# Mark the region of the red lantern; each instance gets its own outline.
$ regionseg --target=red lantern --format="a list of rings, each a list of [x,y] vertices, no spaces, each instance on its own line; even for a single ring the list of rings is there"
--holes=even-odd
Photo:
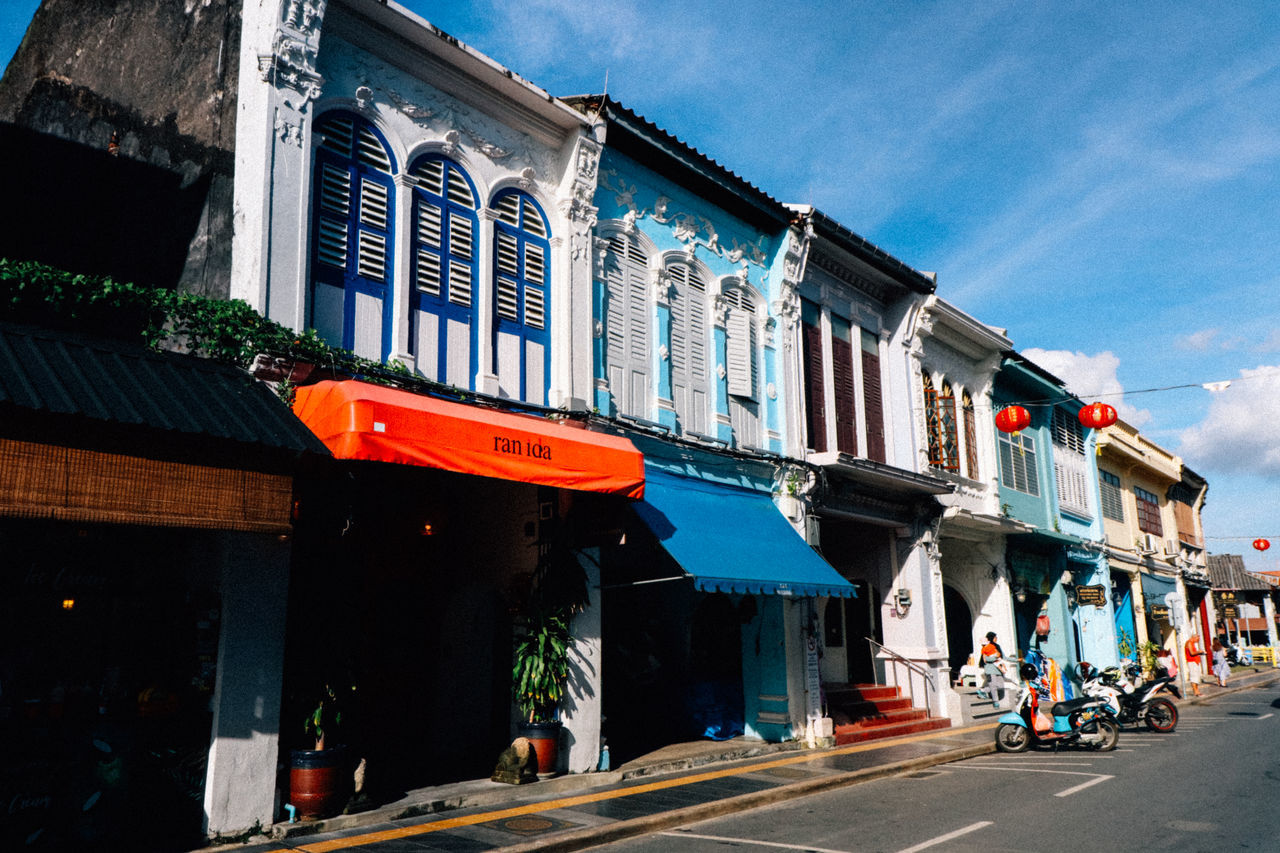
[[[1255,549],[1261,552],[1266,550],[1271,546],[1268,540],[1264,538],[1260,538],[1255,540],[1254,540],[1252,544]]]
[[[995,421],[997,428],[1006,433],[1016,433],[1027,427],[1030,422],[1030,414],[1023,406],[1013,405],[1005,408],[996,414]]]
[[[1081,424],[1088,428],[1099,429],[1112,425],[1117,421],[1117,413],[1114,407],[1104,403],[1096,402],[1083,407],[1078,414],[1078,418]]]

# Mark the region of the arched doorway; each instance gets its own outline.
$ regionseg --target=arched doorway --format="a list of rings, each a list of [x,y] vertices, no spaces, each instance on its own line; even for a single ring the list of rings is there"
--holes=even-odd
[[[973,621],[970,607],[961,593],[950,585],[944,583],[944,611],[946,623],[946,631],[949,653],[948,660],[952,683],[959,676],[960,668],[965,665],[973,651]]]

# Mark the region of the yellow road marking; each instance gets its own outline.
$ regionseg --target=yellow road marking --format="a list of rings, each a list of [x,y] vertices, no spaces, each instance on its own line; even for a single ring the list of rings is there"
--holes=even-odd
[[[535,813],[561,809],[706,781],[824,759],[828,757],[869,751],[955,735],[956,731],[945,729],[938,731],[902,738],[851,745],[815,753],[806,753],[763,762],[593,793],[523,805],[506,809],[444,819],[427,823],[338,838],[290,848],[279,848],[268,853],[293,853],[297,851],[320,853],[484,823]],[[978,727],[969,727],[969,731],[995,728],[995,723]]]

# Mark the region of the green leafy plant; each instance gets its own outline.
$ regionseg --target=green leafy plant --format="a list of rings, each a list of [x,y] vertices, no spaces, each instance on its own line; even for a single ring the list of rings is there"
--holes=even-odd
[[[554,719],[570,676],[570,651],[574,642],[570,629],[570,616],[561,608],[531,606],[516,622],[521,632],[516,639],[513,657],[513,689],[517,705],[528,722],[547,722]]]
[[[326,737],[340,733],[344,721],[344,709],[357,690],[354,685],[336,688],[332,682],[325,682],[315,706],[308,713],[304,721],[304,733],[315,738],[315,750],[324,750],[326,746]]]
[[[0,259],[0,315],[9,320],[138,341],[149,348],[185,351],[246,369],[260,353],[330,368],[334,371],[378,382],[410,373],[399,360],[385,365],[328,345],[313,328],[299,333],[262,316],[243,300],[224,300],[188,293],[119,282],[108,276],[94,276],[63,271],[37,262]]]
[[[549,722],[555,719],[571,675],[571,653],[575,641],[571,631],[572,616],[584,609],[590,599],[586,574],[577,558],[562,537],[557,537],[545,554],[541,557],[532,577],[527,596],[515,619],[517,633],[513,651],[512,687],[514,700],[527,722]]]
[[[1155,672],[1157,664],[1157,654],[1161,647],[1155,643],[1149,640],[1140,644],[1138,648],[1140,663],[1143,670],[1149,672]]]

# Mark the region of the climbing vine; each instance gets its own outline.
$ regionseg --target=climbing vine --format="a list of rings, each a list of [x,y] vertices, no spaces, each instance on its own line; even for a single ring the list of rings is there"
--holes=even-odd
[[[397,361],[389,366],[328,345],[313,329],[298,333],[260,315],[243,300],[225,300],[117,281],[108,276],[96,276],[63,271],[38,262],[0,259],[0,315],[10,320],[73,331],[110,335],[114,338],[137,341],[152,349],[177,349],[247,369],[259,353],[325,366],[338,372],[372,378],[390,373],[407,375],[409,370]]]

